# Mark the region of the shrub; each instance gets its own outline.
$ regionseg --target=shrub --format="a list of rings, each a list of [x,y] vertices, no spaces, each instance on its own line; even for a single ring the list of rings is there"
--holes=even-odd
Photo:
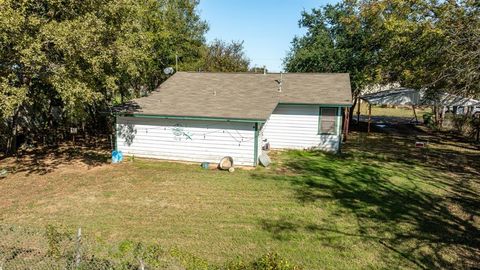
[[[467,136],[471,136],[474,130],[475,130],[474,125],[474,120],[473,116],[469,115],[449,115],[446,119],[448,123],[447,128],[448,128],[457,133],[463,135]]]
[[[422,117],[423,117],[423,121],[426,126],[428,126],[432,125],[433,121],[433,113],[427,112],[425,113],[424,113]]]
[[[461,134],[468,134],[473,128],[473,119],[471,116],[461,115],[454,115],[453,118],[453,123],[456,131]]]
[[[268,253],[258,258],[251,262],[247,263],[243,261],[238,261],[229,263],[224,269],[229,270],[301,270],[302,268],[291,263],[277,254],[272,252],[273,253]]]
[[[147,269],[151,270],[160,269],[185,270],[301,270],[299,266],[295,265],[273,252],[268,253],[253,260],[242,258],[223,264],[213,263],[177,248],[165,249],[158,244],[149,244],[128,240],[112,245],[88,238],[88,235],[84,235],[80,238],[75,237],[75,233],[63,226],[48,225],[44,232],[39,231],[19,230],[10,227],[0,226],[0,238],[14,239],[21,238],[28,241],[20,243],[16,240],[11,244],[4,246],[0,245],[0,270],[4,265],[6,269],[62,269],[91,270],[128,270]],[[2,263],[2,254],[12,258]],[[31,243],[36,243],[30,248]]]
[[[207,261],[193,255],[187,252],[182,251],[178,249],[173,249],[170,251],[170,255],[176,259],[179,263],[181,265],[187,270],[213,270],[220,269],[210,264]]]
[[[47,240],[48,249],[47,250],[47,255],[55,258],[59,258],[65,255],[70,250],[66,250],[65,247],[64,242],[66,241],[70,241],[72,240],[69,233],[64,232],[59,230],[59,228],[58,228],[53,225],[47,225],[46,227],[46,231],[45,235]]]

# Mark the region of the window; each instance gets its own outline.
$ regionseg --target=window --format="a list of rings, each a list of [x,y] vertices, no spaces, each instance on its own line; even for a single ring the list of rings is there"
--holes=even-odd
[[[336,134],[337,132],[337,120],[336,122],[337,114],[337,108],[332,108],[328,107],[322,108],[321,106],[319,113],[319,134]]]

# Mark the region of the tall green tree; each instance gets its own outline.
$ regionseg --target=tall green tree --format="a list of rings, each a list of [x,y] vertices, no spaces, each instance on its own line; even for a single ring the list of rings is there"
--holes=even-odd
[[[196,10],[199,1],[183,0],[75,0],[70,1],[48,0],[0,0],[0,122],[3,136],[9,138],[9,148],[13,147],[16,130],[29,130],[29,134],[50,134],[52,127],[74,125],[88,121],[95,123],[99,113],[118,102],[147,93],[156,87],[164,78],[161,72],[163,68],[174,64],[176,55],[182,56],[182,65],[193,65],[200,60],[200,52],[205,43],[204,34],[208,27],[200,18]],[[20,123],[19,118],[29,120]]]
[[[250,61],[247,57],[244,50],[243,42],[232,41],[229,43],[219,40],[215,40],[207,45],[203,60],[203,63],[200,69],[203,71],[216,72],[244,72],[248,71]]]
[[[444,37],[442,46],[439,50],[438,54],[443,61],[440,69],[438,69],[431,84],[436,87],[458,94],[480,98],[480,5],[478,1],[470,0],[458,2],[452,1],[446,1],[441,7],[438,23]]]
[[[356,1],[346,1],[333,5],[328,5],[318,9],[314,9],[309,13],[304,11],[298,25],[307,28],[306,36],[294,38],[291,49],[284,61],[284,65],[287,72],[347,72],[351,74],[352,89],[354,97],[358,95],[361,89],[380,80],[381,79],[377,64],[379,60],[379,51],[380,47],[376,42],[381,41],[381,37],[377,36],[372,27],[377,21],[360,17]]]
[[[335,5],[328,5],[302,14],[299,26],[307,28],[307,35],[293,39],[291,51],[285,59],[284,64],[287,71],[320,72],[349,72],[351,76],[353,96],[357,96],[364,87],[376,83],[400,82],[402,85],[419,89],[423,88],[433,92],[445,91],[459,93],[465,95],[478,95],[479,39],[479,4],[472,0],[458,1],[412,0],[380,0],[374,1],[358,0],[345,0]]]

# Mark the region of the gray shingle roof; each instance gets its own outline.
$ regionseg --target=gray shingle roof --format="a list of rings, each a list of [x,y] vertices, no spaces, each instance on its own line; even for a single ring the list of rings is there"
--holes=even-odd
[[[210,117],[266,120],[279,103],[322,104],[328,104],[351,105],[351,92],[349,74],[295,73],[286,73],[282,75],[282,84],[281,91],[279,91],[280,74],[230,73],[211,73],[177,72],[148,96],[132,100],[129,105],[129,113],[171,116]]]

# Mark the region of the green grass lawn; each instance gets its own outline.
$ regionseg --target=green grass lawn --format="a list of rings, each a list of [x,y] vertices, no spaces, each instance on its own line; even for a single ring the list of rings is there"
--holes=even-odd
[[[0,223],[43,230],[48,224],[73,228],[82,227],[84,235],[106,246],[114,246],[125,240],[155,243],[168,249],[176,248],[198,256],[213,264],[218,264],[240,257],[249,259],[273,250],[304,269],[445,268],[468,268],[480,264],[480,175],[480,155],[478,149],[454,140],[431,136],[427,150],[413,147],[414,138],[377,134],[367,137],[362,134],[353,134],[340,156],[318,152],[292,151],[275,153],[273,167],[250,170],[237,170],[233,173],[214,170],[203,170],[197,165],[134,159],[117,165],[104,164],[91,154],[63,161],[64,154],[3,164],[17,171],[0,181]]]

